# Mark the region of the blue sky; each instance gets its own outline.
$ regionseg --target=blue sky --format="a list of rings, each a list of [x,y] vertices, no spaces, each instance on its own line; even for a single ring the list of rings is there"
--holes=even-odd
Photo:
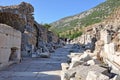
[[[106,0],[0,0],[0,6],[12,5],[17,4],[18,4],[23,1],[32,4],[35,10],[34,14],[35,20],[39,23],[50,23],[65,17],[77,14],[89,9],[96,6],[97,5],[105,1]]]

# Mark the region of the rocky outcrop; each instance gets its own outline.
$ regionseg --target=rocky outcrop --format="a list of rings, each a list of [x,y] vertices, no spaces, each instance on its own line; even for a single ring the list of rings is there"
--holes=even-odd
[[[41,25],[37,23],[34,19],[33,15],[34,11],[34,9],[32,5],[28,3],[22,2],[21,4],[12,6],[0,6],[0,23],[9,25],[10,26],[17,30],[21,31],[22,33],[22,47],[21,45],[22,56],[32,56],[32,54],[42,53],[52,51],[50,50],[54,51],[55,47],[55,44],[58,44],[58,38],[53,32],[49,31]]]

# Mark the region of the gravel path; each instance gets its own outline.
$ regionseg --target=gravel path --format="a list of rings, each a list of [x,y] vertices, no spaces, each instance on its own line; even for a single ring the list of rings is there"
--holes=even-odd
[[[60,79],[61,71],[61,63],[66,62],[67,60],[67,55],[69,54],[70,46],[71,45],[66,45],[65,47],[57,49],[55,52],[55,53],[52,54],[50,58],[27,58],[23,59],[23,61],[19,64],[15,64],[11,66],[10,65],[7,69],[0,71],[0,80],[62,80]]]

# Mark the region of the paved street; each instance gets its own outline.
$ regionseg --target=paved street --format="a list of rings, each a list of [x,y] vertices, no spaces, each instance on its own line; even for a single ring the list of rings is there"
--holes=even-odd
[[[65,48],[60,48],[55,51],[56,52],[52,54],[50,58],[24,58],[22,62],[19,64],[15,64],[11,66],[8,67],[8,68],[1,71],[0,72],[0,80],[62,80],[60,79],[61,71],[61,64],[62,62],[66,62],[67,60],[67,55],[69,54],[69,50],[68,46],[63,47]]]

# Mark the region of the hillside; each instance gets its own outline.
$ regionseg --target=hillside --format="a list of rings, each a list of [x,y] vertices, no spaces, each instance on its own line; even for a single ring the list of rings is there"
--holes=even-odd
[[[64,18],[50,24],[52,26],[51,29],[51,30],[55,32],[61,37],[65,37],[70,38],[72,39],[81,35],[82,34],[82,30],[85,29],[83,28],[93,24],[98,23],[102,21],[108,17],[114,10],[115,8],[119,7],[120,1],[120,0],[108,0],[104,2],[93,8],[89,10],[76,15],[71,16],[67,17]]]

